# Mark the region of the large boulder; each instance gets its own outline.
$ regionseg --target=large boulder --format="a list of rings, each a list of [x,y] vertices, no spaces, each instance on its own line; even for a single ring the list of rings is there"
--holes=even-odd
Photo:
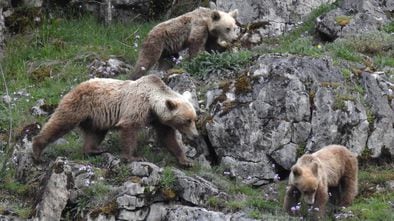
[[[239,15],[237,19],[242,25],[264,22],[268,22],[270,24],[264,28],[259,28],[259,33],[263,36],[274,36],[279,35],[293,28],[294,26],[303,21],[304,18],[307,17],[312,10],[317,8],[323,4],[327,4],[335,2],[334,0],[309,0],[299,1],[287,0],[283,1],[279,0],[262,1],[258,0],[246,0],[242,1],[236,0],[217,0],[216,2],[218,9],[226,11],[237,9],[239,10]]]
[[[383,25],[389,21],[386,15],[386,13],[394,10],[393,4],[385,1],[373,0],[345,0],[341,2],[340,7],[318,17],[316,24],[317,33],[325,40],[332,41],[339,37],[340,37],[379,30]]]
[[[251,75],[242,75],[226,81],[221,80],[215,88],[211,88],[207,95],[211,101],[207,104],[213,119],[207,121],[206,127],[209,140],[225,170],[232,176],[237,177],[249,184],[260,185],[273,180],[276,171],[272,164],[277,164],[288,170],[293,165],[300,154],[316,151],[326,145],[333,144],[342,144],[358,155],[363,154],[367,147],[371,150],[373,157],[381,157],[386,148],[393,157],[393,123],[392,84],[383,73],[364,73],[362,79],[356,79],[351,83],[346,83],[342,74],[329,58],[315,58],[292,56],[281,56],[268,55],[260,57],[250,69],[241,73],[249,72]],[[356,92],[355,87],[364,87],[366,91],[365,95]],[[372,104],[371,109],[366,103]],[[371,121],[371,115],[376,116]]]

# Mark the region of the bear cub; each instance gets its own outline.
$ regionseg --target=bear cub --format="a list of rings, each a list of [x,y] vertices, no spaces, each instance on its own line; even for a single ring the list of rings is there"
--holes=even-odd
[[[305,154],[297,160],[296,164],[291,168],[291,172],[289,178],[288,188],[285,196],[284,207],[290,215],[297,215],[295,208],[300,204],[300,198],[307,204],[312,207],[312,216],[315,219],[323,219],[325,212],[325,208],[330,196],[338,195],[339,206],[346,206],[350,205],[357,194],[358,188],[358,162],[356,156],[345,147],[340,145],[329,145],[312,154]],[[332,194],[328,191],[334,191]]]
[[[135,81],[98,78],[89,80],[80,84],[63,97],[55,111],[39,133],[33,140],[33,159],[39,160],[42,152],[48,144],[58,139],[76,127],[80,127],[84,135],[84,154],[96,154],[104,152],[99,146],[109,129],[116,129],[120,131],[120,135],[122,150],[122,158],[128,161],[141,160],[135,153],[137,142],[137,132],[146,126],[151,125],[156,129],[158,139],[177,159],[180,164],[186,166],[191,166],[191,161],[187,159],[182,147],[183,143],[176,138],[176,130],[190,137],[199,136],[195,125],[196,117],[196,112],[190,101],[167,86],[159,77],[152,75],[147,75]]]
[[[183,50],[188,49],[189,58],[196,56],[200,52],[214,45],[225,47],[227,43],[231,43],[238,38],[239,27],[237,26],[235,18],[238,16],[238,9],[228,13],[221,11],[200,7],[200,8],[156,25],[147,35],[141,48],[132,74],[130,79],[136,79],[146,74],[151,67],[157,62],[161,63],[166,58],[171,56],[178,57],[178,53]]]

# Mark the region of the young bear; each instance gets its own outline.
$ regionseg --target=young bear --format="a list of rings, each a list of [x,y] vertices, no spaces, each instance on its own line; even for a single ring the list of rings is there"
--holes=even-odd
[[[137,144],[137,134],[138,130],[148,125],[152,125],[156,130],[159,139],[176,157],[181,165],[190,166],[191,162],[186,157],[181,147],[182,143],[177,141],[175,129],[190,137],[199,136],[195,125],[196,117],[195,109],[189,101],[181,95],[169,88],[159,77],[152,75],[147,75],[135,81],[108,79],[92,79],[80,84],[63,97],[55,111],[39,133],[33,140],[33,158],[38,161],[42,152],[48,144],[56,140],[77,126],[81,128],[84,134],[84,154],[97,154],[103,152],[98,146],[104,138],[109,129],[119,129],[122,149],[122,158],[129,161],[142,160],[134,154]]]
[[[313,214],[311,215],[316,219],[322,219],[325,213],[325,206],[329,198],[329,189],[339,191],[339,206],[349,206],[357,194],[358,188],[358,162],[356,156],[343,146],[337,145],[329,145],[312,154],[306,154],[299,158],[295,165],[291,168],[291,172],[289,178],[289,183],[284,202],[284,207],[290,215],[295,215],[299,207],[300,199],[303,198],[303,201],[312,207]]]
[[[238,9],[228,13],[221,11],[201,7],[185,14],[161,23],[154,27],[148,34],[140,50],[131,78],[136,79],[144,75],[158,60],[163,61],[164,58],[172,56],[178,56],[178,52],[188,48],[189,57],[194,57],[201,51],[205,50],[205,47],[211,48],[214,43],[224,47],[226,43],[234,41],[238,36],[238,27],[235,20],[238,14]],[[215,43],[207,42],[208,38],[211,41],[216,41]]]

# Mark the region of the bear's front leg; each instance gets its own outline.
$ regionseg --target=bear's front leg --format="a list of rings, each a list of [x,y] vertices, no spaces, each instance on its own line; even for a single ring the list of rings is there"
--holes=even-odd
[[[188,39],[188,43],[189,47],[188,48],[189,58],[192,58],[196,56],[200,52],[204,50],[205,50],[205,45],[208,38],[208,32],[205,27],[201,26],[203,27],[197,28],[193,28],[191,31],[190,36]]]
[[[287,189],[284,201],[284,209],[291,215],[297,215],[299,214],[300,206],[300,200],[301,194],[299,190],[294,186],[290,185],[292,186],[288,186]]]
[[[157,123],[153,124],[156,130],[158,138],[159,141],[163,143],[163,144],[177,159],[179,164],[183,166],[187,166],[188,167],[193,166],[193,162],[188,159],[187,158],[176,137],[176,131],[171,127],[157,122]]]
[[[144,161],[143,157],[139,157],[135,155],[137,144],[137,133],[140,127],[136,125],[132,124],[123,124],[119,126],[121,140],[122,154],[121,159],[127,161],[127,162],[138,161]]]

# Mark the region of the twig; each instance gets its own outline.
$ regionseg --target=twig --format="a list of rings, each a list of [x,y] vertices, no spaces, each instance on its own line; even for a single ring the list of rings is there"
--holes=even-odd
[[[10,148],[12,139],[12,131],[13,123],[11,107],[11,103],[9,101],[8,103],[9,121],[9,131],[8,142],[6,146],[7,147]],[[4,82],[4,86],[7,97],[9,94],[8,88],[4,74],[1,63],[0,66],[0,71],[2,78]],[[8,158],[7,156],[4,156],[4,159],[2,167],[0,171],[0,175],[2,175],[1,177],[3,177],[4,172],[6,169]],[[6,149],[8,148],[4,148]]]

